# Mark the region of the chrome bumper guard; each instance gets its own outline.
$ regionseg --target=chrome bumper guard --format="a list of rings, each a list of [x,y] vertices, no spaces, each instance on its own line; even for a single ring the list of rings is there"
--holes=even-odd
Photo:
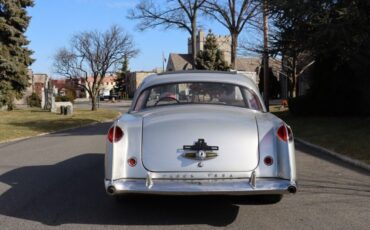
[[[160,194],[167,195],[248,195],[296,193],[297,188],[296,183],[297,182],[278,178],[252,178],[240,179],[192,180],[175,180],[155,179],[149,178],[149,183],[147,179],[123,179],[112,181],[106,179],[105,183],[106,190],[109,195],[113,195],[129,193]]]

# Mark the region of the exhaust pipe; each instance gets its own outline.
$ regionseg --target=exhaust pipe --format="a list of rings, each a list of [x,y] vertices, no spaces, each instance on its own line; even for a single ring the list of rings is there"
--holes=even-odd
[[[110,185],[109,187],[108,185],[107,192],[109,195],[114,195],[114,194],[116,191],[115,187],[113,185]]]
[[[294,194],[298,191],[297,190],[296,186],[289,186],[288,188],[288,192]]]

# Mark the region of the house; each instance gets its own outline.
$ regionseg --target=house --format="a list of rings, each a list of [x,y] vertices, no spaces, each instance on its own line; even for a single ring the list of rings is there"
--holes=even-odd
[[[87,80],[83,77],[79,77],[81,78],[74,78],[70,79],[70,78],[52,80],[52,84],[56,90],[56,94],[63,96],[67,95],[67,91],[72,91],[74,96],[77,98],[90,98],[89,94],[83,86],[90,87],[88,86],[92,87],[94,79],[93,77],[88,77]],[[103,79],[99,88],[100,91],[99,94],[104,94],[109,95],[111,90],[113,90],[116,84],[115,80],[116,76],[112,74],[110,74],[103,78]]]
[[[49,78],[47,74],[40,73],[34,74],[32,70],[30,68],[28,71],[29,83],[29,85],[24,92],[23,96],[21,99],[17,100],[14,101],[15,105],[27,105],[27,99],[32,93],[36,93],[41,99],[42,95],[42,91],[44,87],[48,84]]]
[[[192,59],[192,55],[190,54],[184,54],[170,53],[169,56],[166,70],[169,71],[188,70],[193,69]]]
[[[252,79],[258,84],[259,80],[259,73],[261,69],[261,64],[262,62],[260,57],[236,57],[236,69],[234,70]],[[188,70],[193,69],[192,53],[191,46],[191,40],[189,37],[188,42],[188,54],[171,53],[169,54],[166,71],[175,71]],[[224,53],[225,61],[229,63],[231,62],[231,35],[224,36],[216,35],[216,39],[220,50]],[[275,76],[279,77],[281,70],[281,61],[276,59],[270,59],[270,66]],[[203,30],[199,30],[197,37],[196,46],[198,51],[200,50],[204,50],[204,45],[206,38],[206,36]]]
[[[99,87],[99,94],[102,95],[110,95],[110,93],[114,88],[116,84],[115,79],[116,81],[116,76],[115,74],[111,74],[109,75],[108,75],[103,78],[101,83]],[[89,77],[88,76],[87,81],[85,79],[81,78],[81,83],[79,84],[83,84],[87,87],[92,87],[94,81],[94,77]],[[90,98],[89,94],[86,91],[85,94],[86,98]],[[99,81],[99,78],[96,80]],[[80,89],[83,90],[84,92],[84,89]]]
[[[85,93],[86,93],[84,88],[80,86],[85,81],[80,78],[73,79],[67,78],[65,79],[57,79],[51,80],[53,86],[55,91],[54,93],[59,95],[61,96],[65,96],[70,93],[76,98],[81,98],[85,97]]]
[[[127,82],[126,86],[126,90],[125,90],[129,97],[133,97],[136,90],[144,79],[148,76],[157,73],[154,71],[136,71],[134,72],[130,72],[127,76],[126,82]]]
[[[67,88],[66,83],[66,79],[53,79],[52,81],[51,79],[52,85],[56,90],[56,92],[55,93],[61,96],[65,96],[66,94],[66,90]]]

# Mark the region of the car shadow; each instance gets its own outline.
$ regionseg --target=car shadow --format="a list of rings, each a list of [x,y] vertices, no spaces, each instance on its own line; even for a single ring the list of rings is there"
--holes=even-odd
[[[112,125],[113,124],[112,120],[107,122],[96,123],[89,125],[87,125],[83,127],[73,128],[71,129],[58,132],[56,132],[49,136],[55,137],[68,136],[91,136],[92,134],[95,135],[105,135],[107,134],[109,129]]]
[[[237,217],[239,210],[238,204],[256,204],[253,198],[245,199],[221,196],[197,197],[151,196],[144,196],[131,198],[127,197],[118,201],[105,193],[103,182],[104,176],[104,154],[83,154],[53,165],[23,167],[12,170],[0,175],[0,182],[9,187],[0,197],[0,214],[7,216],[40,222],[47,225],[53,226],[71,223],[108,225],[173,225],[204,224],[215,226],[226,226],[232,223]]]

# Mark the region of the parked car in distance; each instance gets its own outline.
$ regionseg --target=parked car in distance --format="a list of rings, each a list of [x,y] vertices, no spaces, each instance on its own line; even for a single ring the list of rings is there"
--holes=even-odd
[[[269,202],[274,203],[279,201],[284,193],[293,193],[297,192],[294,142],[291,128],[283,121],[272,114],[267,112],[256,85],[248,77],[229,72],[185,71],[183,72],[172,72],[149,76],[142,83],[136,92],[129,112],[119,117],[108,131],[106,146],[105,165],[105,187],[108,194],[116,196],[134,193],[149,194],[192,195],[262,195]]]

